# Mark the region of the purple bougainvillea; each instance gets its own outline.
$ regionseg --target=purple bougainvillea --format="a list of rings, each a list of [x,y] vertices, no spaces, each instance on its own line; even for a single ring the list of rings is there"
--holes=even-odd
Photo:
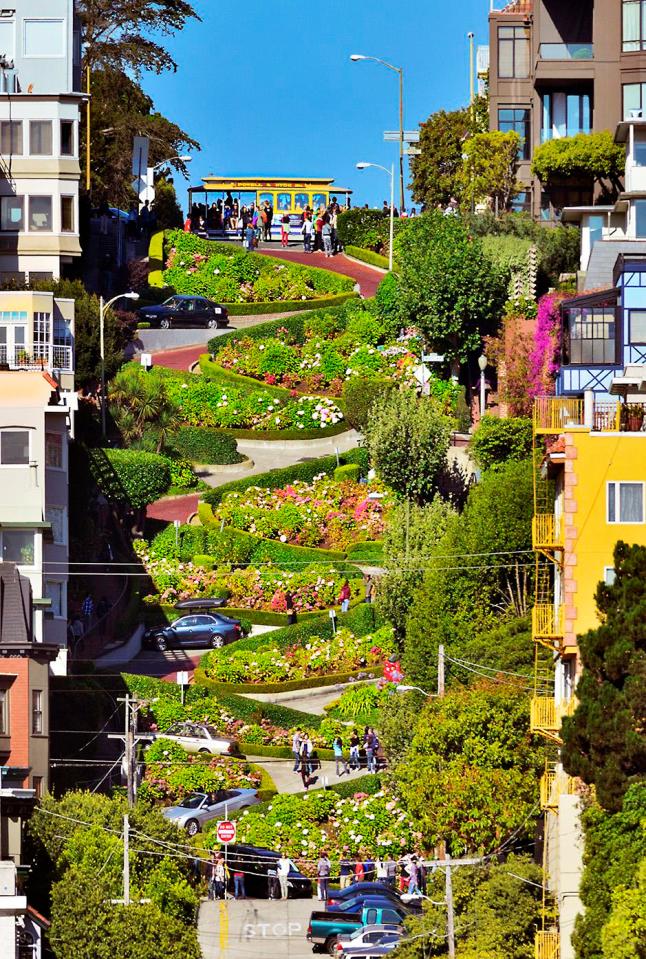
[[[554,393],[554,380],[559,367],[558,358],[560,349],[561,329],[559,308],[563,298],[557,294],[547,294],[539,301],[533,347],[529,357],[528,393],[531,398],[541,395]]]

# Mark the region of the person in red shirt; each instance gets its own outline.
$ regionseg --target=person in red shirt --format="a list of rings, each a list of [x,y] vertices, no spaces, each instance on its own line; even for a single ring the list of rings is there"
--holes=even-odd
[[[354,867],[354,882],[363,882],[365,877],[364,867],[363,863],[360,858],[357,858]]]

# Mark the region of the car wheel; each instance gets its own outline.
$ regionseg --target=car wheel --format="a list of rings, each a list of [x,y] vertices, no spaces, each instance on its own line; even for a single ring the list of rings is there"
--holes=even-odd
[[[329,956],[338,956],[338,951],[336,947],[338,939],[335,935],[334,937],[329,937],[325,944],[325,948]]]
[[[205,748],[203,748],[198,750],[198,752],[201,754],[210,754],[210,750]]]
[[[200,830],[200,825],[196,819],[190,819],[186,824],[186,832],[190,837],[194,837]]]
[[[211,648],[222,648],[224,645],[224,640],[222,636],[218,634],[213,634],[210,640],[210,644]]]
[[[169,318],[162,318],[160,321],[160,328],[163,329],[170,329],[171,327],[171,322]]]
[[[207,323],[207,328],[212,329],[217,329],[218,325],[218,321],[214,318],[210,318]]]
[[[162,652],[166,651],[167,649],[167,644],[166,640],[162,637],[157,638],[157,649]]]

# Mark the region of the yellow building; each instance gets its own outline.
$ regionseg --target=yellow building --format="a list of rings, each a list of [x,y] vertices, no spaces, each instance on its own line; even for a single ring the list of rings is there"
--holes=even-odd
[[[577,678],[581,670],[577,637],[599,624],[594,597],[599,581],[613,582],[613,552],[618,540],[646,546],[646,439],[644,409],[640,403],[598,402],[590,392],[582,399],[559,397],[538,398],[534,415],[535,451],[535,510],[532,541],[536,552],[536,600],[533,612],[533,636],[535,643],[548,648],[554,655],[554,696],[535,695],[531,708],[531,729],[555,744],[554,762],[547,767],[541,786],[541,804],[545,814],[545,862],[548,886],[558,905],[558,929],[546,929],[537,935],[536,959],[573,959],[571,937],[581,905],[578,893],[582,862],[582,841],[576,785],[564,772],[557,758],[562,718],[574,711]]]

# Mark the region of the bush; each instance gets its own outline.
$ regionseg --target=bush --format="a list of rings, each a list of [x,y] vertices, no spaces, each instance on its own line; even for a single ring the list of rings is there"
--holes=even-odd
[[[518,417],[503,419],[486,414],[482,419],[470,443],[470,452],[477,465],[484,470],[499,470],[505,462],[523,460],[531,455],[533,431],[531,419]]]
[[[193,472],[190,462],[182,458],[172,457],[166,455],[162,457],[168,466],[170,474],[170,483],[171,487],[184,489],[193,487],[197,485],[198,479]]]
[[[186,426],[179,430],[170,440],[170,444],[180,455],[193,462],[203,464],[216,464],[220,465],[240,463],[244,458],[238,452],[235,437],[214,430],[198,427],[190,427]]]
[[[164,264],[163,251],[164,233],[161,231],[151,235],[149,246],[149,271],[148,282],[150,287],[163,288],[165,285],[162,273]]]
[[[353,563],[358,563],[363,565],[378,566],[384,565],[383,543],[379,541],[373,542],[359,542],[352,545],[348,551],[348,560]]]
[[[382,254],[386,252],[388,247],[390,226],[389,217],[384,215],[382,209],[370,209],[355,208],[341,212],[338,217],[337,232],[340,240],[344,247],[352,246],[366,250],[371,250]],[[396,218],[394,223],[395,235],[407,227],[409,220]]]
[[[348,256],[384,270],[389,270],[389,261],[388,257],[376,252],[351,245],[346,245],[343,250]]]
[[[373,378],[353,377],[346,380],[343,387],[343,401],[345,409],[345,417],[348,424],[353,428],[361,432],[366,428],[371,407],[378,400],[385,399],[394,388],[394,383],[390,380],[382,378]]]
[[[309,300],[283,301],[278,302],[274,301],[259,303],[228,303],[227,308],[230,316],[261,315],[279,312],[298,312],[311,310],[313,302],[324,307],[336,307],[360,296],[355,291],[342,294],[318,297],[315,301]]]
[[[128,504],[135,509],[142,508],[160,498],[168,489],[171,484],[171,473],[166,458],[160,455],[137,451],[114,449],[94,449],[88,451],[95,482],[109,501]]]
[[[346,464],[337,467],[334,472],[334,480],[340,483],[349,480],[354,482],[358,482],[360,477],[360,468],[358,464]]]
[[[382,280],[377,289],[375,297],[377,312],[386,330],[387,337],[393,338],[397,336],[400,329],[406,322],[401,310],[399,290],[399,281],[395,273],[390,273]]]
[[[202,685],[213,690],[239,694],[248,694],[259,693],[264,694],[322,688],[332,685],[345,684],[368,674],[378,677],[383,676],[383,666],[370,666],[358,670],[314,676],[299,679],[274,682],[244,683],[225,683],[220,680],[211,679],[203,672],[205,667],[202,661],[196,672],[197,681]]]

